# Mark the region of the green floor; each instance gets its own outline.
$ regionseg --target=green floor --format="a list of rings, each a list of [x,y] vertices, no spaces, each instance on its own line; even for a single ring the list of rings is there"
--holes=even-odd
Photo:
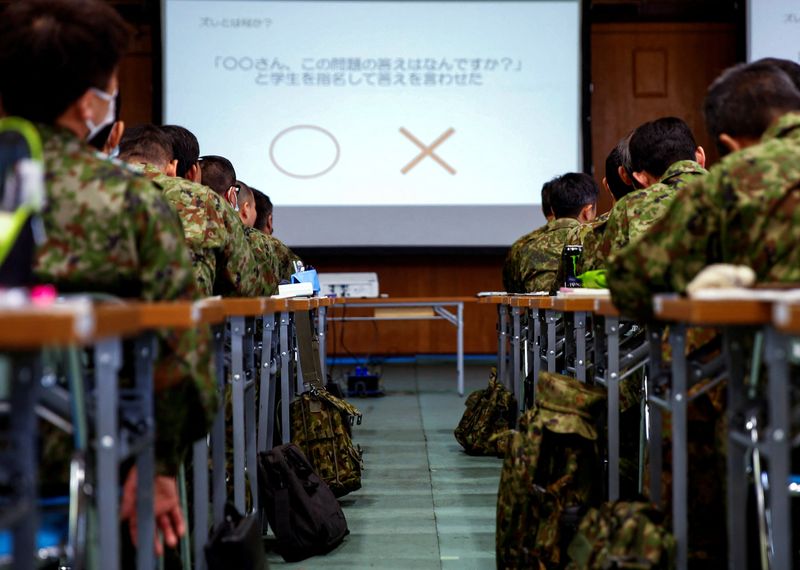
[[[350,531],[343,544],[327,555],[288,565],[273,553],[269,553],[270,566],[289,569],[343,568],[428,569],[494,569],[494,537],[496,497],[501,465],[501,459],[466,456],[454,439],[453,431],[463,411],[464,399],[457,395],[454,366],[450,365],[384,366],[385,398],[351,399],[364,413],[363,425],[354,427],[354,441],[364,448],[365,469],[360,490],[343,498],[342,503]],[[489,369],[485,366],[467,366],[465,371],[467,392],[486,385]]]

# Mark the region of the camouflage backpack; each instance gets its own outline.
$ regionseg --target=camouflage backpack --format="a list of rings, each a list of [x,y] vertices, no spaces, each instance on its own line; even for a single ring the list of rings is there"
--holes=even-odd
[[[463,447],[468,454],[479,455],[497,455],[502,457],[505,446],[503,439],[493,436],[507,432],[515,425],[517,405],[516,399],[496,378],[496,370],[492,369],[488,387],[474,392],[469,395],[465,403],[466,409],[454,433],[456,439]]]
[[[621,568],[648,570],[665,570],[674,568],[674,558],[675,542],[674,537],[661,525],[664,515],[651,504],[640,502],[617,502],[604,504],[598,509],[591,509],[580,523],[578,532],[568,548],[570,562],[567,568],[571,570],[600,570],[608,568]]]
[[[290,405],[291,431],[291,441],[301,449],[320,478],[328,484],[337,498],[361,488],[362,454],[360,446],[354,446],[350,433],[350,425],[356,421],[361,423],[361,412],[349,403],[332,395],[324,389],[312,386],[310,390],[297,397]]]
[[[562,567],[566,560],[565,551],[583,513],[586,508],[599,504],[601,497],[603,470],[596,442],[598,435],[596,419],[602,412],[605,400],[604,390],[558,374],[541,372],[535,406],[520,418],[519,431],[513,432],[507,450],[501,475],[498,495],[496,537],[496,560],[498,569],[546,569]]]

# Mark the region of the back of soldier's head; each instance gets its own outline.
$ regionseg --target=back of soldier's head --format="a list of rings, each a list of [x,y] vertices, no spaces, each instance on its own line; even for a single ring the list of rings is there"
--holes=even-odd
[[[115,9],[100,0],[24,0],[14,2],[0,14],[0,91],[3,109],[7,114],[20,116],[30,120],[51,124],[90,89],[106,90],[117,66],[128,45],[129,29]]]
[[[239,186],[238,197],[238,201],[240,205],[244,203],[250,204],[254,210],[257,206],[255,200],[253,189],[245,183],[239,180],[234,183]]]
[[[550,199],[550,194],[552,186],[552,181],[549,181],[542,185],[541,193],[542,209],[544,214],[547,219],[553,216],[553,212]]]
[[[269,197],[262,192],[254,188],[251,188],[254,197],[257,215],[255,220],[254,227],[261,232],[270,233],[269,228],[269,219],[273,212],[273,205]]]
[[[619,169],[624,168],[623,155],[624,152],[623,147],[627,150],[628,142],[627,136],[621,140],[612,150],[607,157],[605,163],[605,175],[606,183],[615,200],[619,200],[624,196],[633,190],[633,187],[625,182],[620,176]]]
[[[207,155],[200,158],[202,174],[202,183],[212,189],[221,196],[225,196],[228,191],[236,184],[236,174],[232,164],[228,159],[217,155]]]
[[[636,128],[628,144],[631,160],[631,172],[645,172],[656,178],[660,178],[673,163],[682,160],[695,160],[696,156],[697,145],[690,128],[682,119],[675,117],[666,117],[645,123]]]
[[[794,84],[796,88],[800,89],[800,64],[794,61],[780,58],[769,57],[760,59],[750,64],[750,68],[757,68],[760,66],[770,66],[778,68],[786,74]]]
[[[190,131],[182,126],[172,125],[166,125],[161,127],[162,131],[168,136],[172,146],[172,157],[177,160],[177,165],[176,176],[183,178],[187,175],[189,169],[197,163],[199,159],[199,144],[195,135]]]
[[[778,67],[761,63],[739,64],[724,71],[709,87],[704,106],[704,112],[707,129],[713,140],[719,143],[719,137],[723,134],[736,138],[757,140],[777,118],[791,111],[800,111],[800,93],[790,77]]]
[[[583,173],[568,173],[551,180],[550,201],[553,213],[557,219],[570,217],[577,218],[586,206],[595,205],[598,197],[599,189],[596,183],[592,177]]]
[[[153,165],[163,170],[172,160],[172,146],[169,137],[157,126],[150,124],[127,128],[120,142],[120,159],[130,163],[143,163]]]

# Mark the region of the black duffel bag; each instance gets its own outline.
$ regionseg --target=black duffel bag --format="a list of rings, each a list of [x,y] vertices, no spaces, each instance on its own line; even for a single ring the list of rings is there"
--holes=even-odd
[[[288,562],[298,561],[315,555],[327,553],[339,545],[345,536],[349,533],[344,515],[339,504],[328,485],[316,474],[304,454],[296,445],[289,443],[260,454],[259,463],[259,486],[261,501],[266,513],[269,524],[277,538],[276,551]]]

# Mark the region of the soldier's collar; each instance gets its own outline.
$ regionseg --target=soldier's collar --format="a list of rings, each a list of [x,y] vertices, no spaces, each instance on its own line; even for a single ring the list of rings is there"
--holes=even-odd
[[[693,173],[704,174],[708,172],[700,164],[693,160],[682,160],[674,163],[668,168],[658,182],[663,183],[674,176],[685,173]]]
[[[561,218],[555,219],[548,223],[551,229],[555,229],[568,228],[574,226],[580,225],[580,223],[577,219],[568,217]]]
[[[775,138],[782,138],[800,127],[800,112],[791,112],[782,116],[769,127],[764,133],[761,140],[764,141]]]

